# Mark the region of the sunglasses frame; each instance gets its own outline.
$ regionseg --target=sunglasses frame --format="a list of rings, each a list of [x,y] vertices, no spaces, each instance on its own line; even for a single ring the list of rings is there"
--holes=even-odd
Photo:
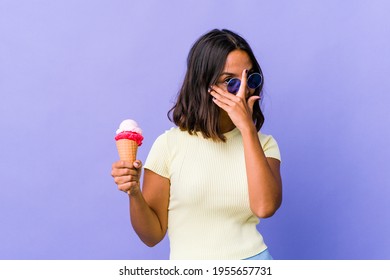
[[[229,93],[236,94],[238,91],[241,84],[241,80],[237,78],[231,78],[227,84],[227,89]],[[247,81],[249,81],[251,77],[259,76],[260,80],[259,84],[257,86],[253,87],[249,86],[249,83],[247,82],[248,87],[251,89],[255,89],[259,87],[263,82],[263,76],[259,73],[256,72],[251,74],[247,77]],[[230,87],[230,91],[229,89]]]

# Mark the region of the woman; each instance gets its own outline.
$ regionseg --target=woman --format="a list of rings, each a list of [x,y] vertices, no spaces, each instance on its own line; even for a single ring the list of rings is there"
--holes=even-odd
[[[262,71],[248,43],[240,36],[228,30],[219,30],[215,29],[200,37],[191,48],[187,61],[187,72],[175,104],[169,113],[169,117],[177,126],[158,137],[152,147],[145,164],[142,191],[139,183],[142,165],[138,159],[135,163],[119,161],[112,165],[112,175],[120,191],[129,192],[131,224],[140,238],[147,246],[154,246],[162,240],[168,230],[171,250],[170,259],[272,259],[262,238],[256,227],[260,219],[272,216],[281,205],[282,197],[282,186],[280,172],[280,156],[277,144],[272,137],[259,132],[264,120],[259,104],[263,83]]]

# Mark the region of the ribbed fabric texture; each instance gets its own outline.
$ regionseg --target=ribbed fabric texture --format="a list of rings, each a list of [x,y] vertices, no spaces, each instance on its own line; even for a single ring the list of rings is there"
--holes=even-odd
[[[215,142],[209,139],[205,139],[200,135],[192,135],[177,128],[173,128],[157,138],[153,145],[145,163],[144,167],[162,176],[170,179],[170,198],[168,216],[168,233],[170,241],[170,259],[243,259],[259,253],[267,248],[260,233],[256,229],[259,220],[250,209],[242,137],[237,128],[225,134],[227,142]],[[259,133],[260,141],[266,156],[280,159],[279,147],[273,137]]]

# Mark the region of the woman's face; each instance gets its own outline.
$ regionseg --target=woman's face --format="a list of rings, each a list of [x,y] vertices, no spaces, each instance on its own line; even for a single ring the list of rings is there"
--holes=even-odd
[[[253,65],[248,55],[245,51],[241,50],[234,50],[228,54],[224,68],[217,82],[218,86],[227,91],[227,84],[231,78],[237,78],[241,80],[243,71],[246,69],[248,70],[248,76],[253,72],[253,68],[252,70]],[[247,98],[254,93],[255,89],[249,89],[247,86],[246,93]]]

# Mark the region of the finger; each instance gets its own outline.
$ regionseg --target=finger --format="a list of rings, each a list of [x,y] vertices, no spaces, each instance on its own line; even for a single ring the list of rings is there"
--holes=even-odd
[[[237,96],[242,97],[240,98],[245,98],[246,94],[247,86],[247,74],[248,70],[246,69],[244,69],[242,73],[242,75],[240,87],[236,95]]]
[[[121,161],[117,161],[112,164],[112,168],[131,168],[133,167],[131,163],[130,162],[119,160]]]
[[[134,168],[139,169],[143,168],[142,167],[142,162],[140,160],[136,160],[133,164]]]
[[[114,178],[114,182],[117,184],[122,184],[127,182],[138,181],[139,181],[140,176],[140,172],[136,172],[136,173],[128,175],[128,174],[120,176],[115,176]]]
[[[240,99],[237,96],[224,91],[224,90],[217,86],[213,86],[212,88],[211,86],[210,95],[211,95],[216,99],[221,102],[229,106],[233,106],[235,104],[233,103],[239,102]]]
[[[118,186],[126,183],[130,182],[130,176],[117,176],[119,177],[114,177],[114,181]]]
[[[127,192],[130,188],[130,183],[128,182],[126,183],[120,184],[119,183],[117,187],[119,191]]]
[[[119,168],[113,167],[111,172],[111,176],[114,177],[128,175],[133,175],[137,174],[138,171],[136,169],[132,168]]]
[[[232,94],[223,88],[217,85],[214,85],[210,87],[210,94],[212,93],[216,94],[215,93],[230,100],[235,100],[237,99],[236,95]]]
[[[126,183],[125,183],[118,185],[118,190],[121,191],[129,193],[131,189],[138,186],[138,182],[128,182]]]
[[[223,102],[222,102],[216,98],[213,98],[213,102],[219,107],[226,111],[227,112],[229,112],[230,108],[232,108],[232,107]]]
[[[135,170],[137,171],[138,181],[139,181],[141,177],[143,164],[142,163],[140,160],[136,160],[134,163],[134,167],[136,168]]]
[[[249,110],[250,110],[251,116],[253,112],[253,107],[255,102],[261,99],[260,98],[260,97],[256,95],[255,95],[253,96],[252,96],[249,98],[247,102]]]

